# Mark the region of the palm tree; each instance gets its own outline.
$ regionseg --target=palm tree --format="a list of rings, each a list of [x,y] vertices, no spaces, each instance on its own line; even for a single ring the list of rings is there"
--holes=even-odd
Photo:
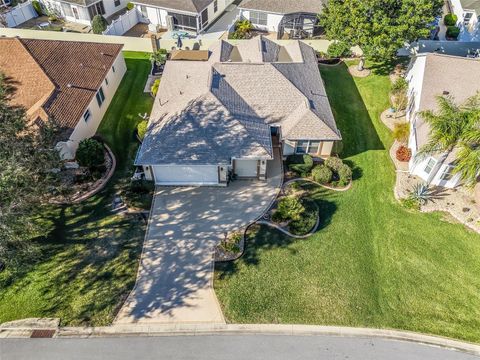
[[[459,173],[466,184],[475,185],[480,167],[480,157],[474,158],[480,151],[478,148],[480,141],[480,97],[477,95],[467,100],[464,105],[457,105],[452,96],[441,96],[437,97],[438,111],[434,112],[430,110],[420,112],[420,115],[423,119],[430,127],[429,141],[420,150],[418,154],[420,157],[431,155],[438,153],[443,153],[437,166],[441,166],[454,150],[457,149],[454,173]],[[430,183],[431,179],[427,182]]]
[[[253,29],[253,25],[252,24],[249,20],[245,19],[241,20],[239,20],[236,25],[236,31],[245,35],[247,35]]]

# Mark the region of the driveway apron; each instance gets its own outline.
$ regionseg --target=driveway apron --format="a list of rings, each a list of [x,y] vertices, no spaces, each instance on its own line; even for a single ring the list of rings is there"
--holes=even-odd
[[[270,161],[267,168],[268,176],[267,181],[250,180],[236,180],[227,187],[158,187],[156,190],[139,269],[135,286],[116,317],[115,324],[127,324],[186,323],[201,322],[224,323],[224,318],[213,288],[213,274],[214,266],[213,255],[215,247],[226,232],[246,226],[262,215],[277,195],[282,180],[280,155],[276,147],[275,161]]]

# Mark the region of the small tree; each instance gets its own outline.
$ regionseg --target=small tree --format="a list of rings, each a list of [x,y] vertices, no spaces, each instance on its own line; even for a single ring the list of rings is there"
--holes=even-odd
[[[331,58],[336,58],[347,57],[351,56],[351,52],[350,48],[347,43],[339,41],[336,41],[331,43],[328,47],[327,51],[327,55]]]
[[[150,60],[156,64],[158,66],[165,64],[165,61],[166,63],[168,53],[166,49],[160,49],[150,55]]]
[[[305,208],[301,202],[300,199],[295,196],[285,196],[278,202],[278,206],[276,212],[277,213],[276,217],[284,221],[291,220],[295,221],[300,219],[302,215],[305,211]]]
[[[410,132],[410,127],[409,123],[405,122],[399,123],[401,122],[398,122],[394,124],[393,135],[393,137],[398,141],[402,143],[406,143],[408,139]]]
[[[91,23],[92,30],[94,34],[102,34],[106,29],[108,25],[108,24],[105,18],[101,15],[95,15]]]
[[[104,149],[103,145],[98,141],[94,139],[90,138],[81,141],[77,150],[76,154],[76,158],[80,165],[85,166],[91,169],[99,166],[103,164],[105,160]]]
[[[42,16],[44,13],[42,6],[38,0],[33,0],[32,2],[32,6],[37,14],[38,16]]]
[[[447,26],[455,26],[458,20],[458,18],[456,14],[446,14],[444,18],[444,24]]]

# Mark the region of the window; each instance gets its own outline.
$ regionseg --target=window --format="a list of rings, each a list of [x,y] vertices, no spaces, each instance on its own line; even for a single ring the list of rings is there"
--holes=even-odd
[[[454,173],[453,172],[454,167],[452,166],[447,166],[444,171],[442,175],[441,179],[445,181],[450,181],[453,177]]]
[[[147,19],[148,19],[148,15],[146,6],[142,5],[140,5],[140,12],[141,12],[143,17]]]
[[[295,152],[298,153],[302,154],[307,153],[308,149],[308,141],[297,141],[296,150]]]
[[[168,15],[172,16],[174,24],[179,27],[195,29],[196,31],[197,27],[197,19],[196,17],[187,15],[172,13],[169,12]]]
[[[208,9],[206,9],[202,11],[201,16],[201,20],[202,28],[206,26],[207,25],[209,20],[208,17]]]
[[[218,10],[218,0],[214,0],[214,12],[215,14]]]
[[[102,105],[105,99],[105,95],[104,94],[102,86],[98,91],[96,95],[97,102],[99,107]]]
[[[87,109],[84,114],[83,117],[84,121],[87,122],[88,122],[89,118],[90,120],[91,114],[91,113],[89,109]]]
[[[70,4],[62,3],[61,2],[61,6],[65,15],[65,16],[69,17],[73,17],[74,16],[71,5]]]
[[[119,1],[121,0],[114,0],[114,6],[117,7],[119,6],[121,2]]]
[[[103,15],[105,14],[105,10],[104,6],[103,1],[101,1],[97,3],[88,7],[88,11],[90,16],[91,21],[95,15]]]
[[[108,78],[105,78],[105,84],[108,86],[109,85]]]
[[[112,70],[114,74],[115,72],[115,66],[112,66]]]
[[[428,162],[424,170],[426,172],[424,173],[430,174],[430,173],[433,169],[436,163],[436,160],[432,158],[429,158]]]
[[[266,26],[268,21],[268,16],[267,14],[262,12],[250,11],[250,21],[252,24]]]
[[[308,153],[313,154],[317,154],[319,150],[320,146],[320,141],[310,141],[308,152]]]
[[[467,26],[470,22],[471,18],[473,17],[473,13],[469,12],[468,12],[464,14],[464,25]]]

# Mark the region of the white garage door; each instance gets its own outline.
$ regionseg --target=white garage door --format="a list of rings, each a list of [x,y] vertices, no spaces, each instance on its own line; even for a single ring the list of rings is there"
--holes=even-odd
[[[211,185],[218,184],[218,166],[214,165],[177,166],[171,165],[157,165],[153,166],[153,170],[155,178],[155,183],[158,185]]]
[[[238,177],[257,177],[257,173],[258,161],[256,160],[235,160],[235,173],[236,173]]]

